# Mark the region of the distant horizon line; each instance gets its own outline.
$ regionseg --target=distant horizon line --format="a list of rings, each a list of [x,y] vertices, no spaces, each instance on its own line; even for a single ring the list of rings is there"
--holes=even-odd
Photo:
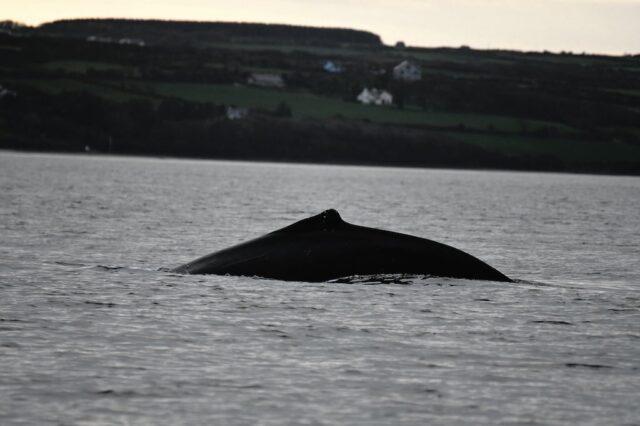
[[[323,29],[346,30],[360,31],[376,35],[380,38],[383,46],[393,47],[395,43],[386,43],[381,35],[371,30],[351,27],[325,26],[299,24],[280,22],[265,22],[234,20],[207,20],[185,19],[153,18],[119,17],[94,17],[89,16],[85,17],[78,17],[62,18],[51,20],[44,20],[37,23],[31,23],[10,19],[0,19],[0,22],[12,22],[29,27],[36,28],[46,24],[64,21],[103,20],[142,21],[176,22],[191,23],[217,23],[240,24],[274,25]],[[552,49],[532,50],[498,47],[476,47],[467,44],[455,45],[437,45],[427,46],[406,44],[406,48],[427,49],[462,49],[466,48],[474,50],[485,51],[494,51],[528,53],[551,54],[581,56],[599,56],[616,58],[633,57],[640,56],[640,52],[611,53],[590,51],[574,52],[576,51],[563,49],[557,50]]]

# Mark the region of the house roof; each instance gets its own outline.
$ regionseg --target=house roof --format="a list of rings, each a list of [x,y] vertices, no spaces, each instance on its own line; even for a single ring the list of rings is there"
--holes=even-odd
[[[417,64],[413,62],[408,60],[404,60],[399,64],[394,67],[394,69],[398,69],[410,67],[416,68],[420,68],[421,67]]]

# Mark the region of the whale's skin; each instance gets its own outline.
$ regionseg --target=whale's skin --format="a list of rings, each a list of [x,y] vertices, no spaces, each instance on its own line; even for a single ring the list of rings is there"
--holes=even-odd
[[[409,235],[350,224],[342,220],[337,211],[328,210],[320,214],[300,221],[252,240],[215,252],[173,269],[175,273],[253,276],[288,281],[319,282],[358,275],[399,274],[423,275],[453,278],[512,282],[507,276],[480,260],[458,249],[433,241]]]

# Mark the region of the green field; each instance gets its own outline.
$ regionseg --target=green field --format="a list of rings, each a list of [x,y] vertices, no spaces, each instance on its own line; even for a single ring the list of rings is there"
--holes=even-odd
[[[57,94],[64,92],[86,92],[115,101],[125,101],[139,99],[153,99],[155,95],[178,98],[189,101],[214,103],[272,110],[282,102],[290,105],[294,118],[310,118],[315,119],[340,118],[363,120],[379,123],[417,125],[424,125],[438,127],[452,127],[486,131],[489,127],[500,132],[518,133],[524,130],[531,131],[542,128],[552,128],[564,132],[573,132],[571,128],[563,124],[493,115],[437,112],[430,112],[415,108],[400,109],[389,106],[370,106],[317,95],[305,92],[295,92],[260,88],[248,86],[178,83],[145,83],[129,82],[126,87],[117,88],[70,79],[22,80],[12,82],[26,84],[48,93]]]
[[[29,85],[47,93],[58,94],[64,92],[79,92],[83,91],[112,100],[121,101],[150,98],[139,93],[141,91],[168,97],[173,97],[189,101],[208,102],[273,110],[282,102],[287,103],[291,108],[295,118],[314,118],[319,119],[339,117],[383,123],[438,126],[445,127],[465,126],[466,128],[484,130],[490,125],[498,131],[511,132],[520,132],[524,128],[533,129],[548,126],[568,130],[564,125],[531,120],[522,120],[502,116],[432,112],[427,112],[417,109],[407,109],[403,110],[393,107],[370,106],[302,92],[292,92],[243,86],[178,83],[129,83],[130,92],[125,88],[117,89],[102,85],[70,79],[43,79],[41,80],[19,80],[20,83]]]
[[[435,112],[428,112],[418,109],[400,109],[393,107],[369,106],[303,92],[291,92],[243,86],[178,83],[145,83],[138,86],[156,94],[178,98],[190,101],[229,104],[254,108],[273,109],[281,102],[286,102],[291,108],[295,118],[326,118],[339,117],[383,123],[451,127],[463,125],[467,128],[485,130],[491,125],[496,131],[511,132],[519,132],[524,129],[533,130],[545,127],[554,127],[560,130],[570,131],[570,128],[561,124],[491,115]]]
[[[580,162],[618,161],[623,163],[631,158],[640,158],[640,146],[631,145],[618,142],[595,142],[556,138],[533,138],[515,135],[502,135],[458,133],[451,132],[447,134],[457,140],[477,145],[489,150],[499,152],[507,155],[516,156],[526,155],[537,156],[545,155],[567,161]]]
[[[640,90],[617,89],[607,89],[606,91],[611,93],[615,93],[624,95],[640,97]]]

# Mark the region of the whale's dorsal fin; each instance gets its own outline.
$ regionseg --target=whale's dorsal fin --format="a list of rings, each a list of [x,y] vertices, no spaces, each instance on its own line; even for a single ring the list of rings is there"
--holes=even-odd
[[[324,231],[329,231],[334,230],[344,225],[345,223],[342,219],[337,211],[333,209],[329,209],[319,214],[299,221],[275,232],[290,232],[294,233],[299,232]]]

